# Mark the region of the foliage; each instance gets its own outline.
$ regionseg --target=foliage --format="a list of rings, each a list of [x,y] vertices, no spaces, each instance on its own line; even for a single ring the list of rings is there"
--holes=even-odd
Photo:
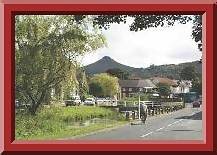
[[[196,78],[197,74],[195,70],[194,66],[188,66],[184,68],[183,68],[180,74],[180,79],[183,80],[191,80],[192,81]]]
[[[86,75],[84,70],[82,69],[84,68],[79,68],[77,71],[77,78],[79,85],[79,95],[81,99],[82,102],[84,102],[85,98],[85,96],[87,96],[89,88],[88,89],[88,85]]]
[[[198,94],[202,95],[202,75],[196,78],[196,79],[192,81],[192,86],[190,91],[195,92],[199,93]]]
[[[151,98],[151,94],[147,93],[140,93],[142,94],[137,94],[132,97],[128,97],[124,98],[125,100],[130,101],[137,101],[138,102],[140,96],[140,100],[143,101],[147,101]]]
[[[15,19],[15,49],[16,71],[16,98],[20,100],[21,102],[30,104],[29,110],[31,114],[35,114],[38,108],[44,100],[45,96],[48,94],[50,89],[55,87],[62,82],[66,85],[71,88],[75,80],[74,76],[77,62],[76,61],[77,57],[91,51],[93,51],[103,46],[105,41],[101,33],[94,28],[91,31],[88,26],[92,19],[86,18],[81,23],[77,23],[76,16],[66,15],[52,15],[48,16],[40,15],[17,15]]]
[[[171,92],[170,87],[170,86],[164,83],[158,83],[157,88],[158,86],[158,90],[160,97],[168,97],[166,96],[170,95]]]
[[[92,80],[89,85],[89,90],[90,94],[91,94],[96,97],[99,96],[97,97],[103,96],[103,89],[99,82],[98,81],[94,81]]]
[[[119,90],[119,87],[118,78],[114,77],[111,76],[106,73],[103,73],[99,74],[95,74],[91,79],[89,84],[90,90],[90,94],[91,92],[93,96],[94,95],[98,97],[111,97],[117,94]]]
[[[112,68],[114,69],[109,69],[105,72],[107,73],[118,78],[123,80],[127,80],[129,77],[129,73],[118,68]]]
[[[195,41],[196,42],[198,43],[198,47],[201,52],[202,50],[202,15],[195,15],[195,18],[193,19],[192,36]]]
[[[148,93],[143,93],[141,94],[137,94],[131,97],[125,97],[121,99],[118,103],[122,105],[124,105],[126,101],[126,105],[129,106],[127,105],[132,106],[134,106],[132,105],[138,104],[139,99],[139,95],[140,95],[140,101],[150,101],[151,99],[151,97],[152,95]]]
[[[178,102],[182,102],[182,99],[180,98],[150,98],[151,101],[163,103],[167,102],[168,103]]]
[[[79,135],[104,128],[110,127],[121,123],[123,119],[121,115],[117,112],[109,109],[98,107],[82,106],[77,107],[58,107],[44,108],[37,112],[35,116],[27,114],[17,114],[15,122],[15,138],[18,139],[44,139],[44,138],[48,139],[68,137],[76,135]],[[106,122],[96,124],[86,127],[79,127],[75,125],[83,122],[86,120],[90,120],[95,118],[107,119],[108,123],[112,124],[105,124]]]

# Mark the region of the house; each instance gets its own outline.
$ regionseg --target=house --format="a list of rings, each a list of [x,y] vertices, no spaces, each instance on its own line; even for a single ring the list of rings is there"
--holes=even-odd
[[[157,77],[153,77],[149,79],[156,85],[158,85],[158,83],[162,83],[166,84],[170,86],[171,93],[174,94],[188,93],[190,91],[191,85],[191,81],[183,80],[182,81],[178,80],[174,80],[167,78]]]
[[[183,81],[176,80],[177,84],[178,84],[176,88],[175,86],[172,90],[172,93],[175,94],[187,93],[190,92],[190,87],[191,89],[192,85],[191,81],[187,80],[181,80]]]
[[[148,79],[144,80],[139,79],[135,79],[133,80],[119,80],[119,84],[121,89],[121,95],[122,99],[124,97],[131,97],[138,93],[142,93],[151,92],[157,87],[151,82],[152,81]]]

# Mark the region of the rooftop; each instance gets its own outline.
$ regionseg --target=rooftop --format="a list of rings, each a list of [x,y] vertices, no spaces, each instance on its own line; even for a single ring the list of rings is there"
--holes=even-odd
[[[177,86],[177,82],[174,80],[167,78],[157,77],[153,77],[149,79],[156,85],[159,83],[162,83],[167,84],[171,86]]]
[[[138,87],[140,88],[151,87],[155,88],[156,87],[152,82],[151,80],[147,79],[143,80],[137,79],[135,80],[119,80],[119,83],[121,87]]]

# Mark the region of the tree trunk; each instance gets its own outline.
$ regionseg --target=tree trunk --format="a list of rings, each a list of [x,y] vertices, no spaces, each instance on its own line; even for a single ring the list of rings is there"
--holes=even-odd
[[[38,108],[42,103],[43,99],[44,100],[46,92],[44,89],[41,93],[41,94],[38,100],[36,101],[32,99],[34,98],[31,98],[32,102],[32,104],[29,108],[29,111],[31,115],[36,115],[36,112]]]
[[[44,103],[49,104],[50,104],[51,100],[51,89],[48,89],[43,100]]]

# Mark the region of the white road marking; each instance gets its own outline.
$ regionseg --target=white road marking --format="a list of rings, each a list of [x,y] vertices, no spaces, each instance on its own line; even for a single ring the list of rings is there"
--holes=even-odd
[[[184,120],[182,119],[179,120],[167,125],[168,127],[178,123]],[[154,133],[155,132],[150,132],[146,134],[141,136],[139,136],[143,138],[149,135]],[[159,131],[165,128],[166,127],[162,127],[160,128],[155,130],[155,131]]]
[[[174,122],[166,126],[171,126],[180,122],[184,120],[182,119],[179,120]]]
[[[158,129],[155,131],[159,131],[165,128],[166,127],[162,127]]]
[[[153,133],[154,132],[150,132],[146,134],[139,137],[145,137]]]

